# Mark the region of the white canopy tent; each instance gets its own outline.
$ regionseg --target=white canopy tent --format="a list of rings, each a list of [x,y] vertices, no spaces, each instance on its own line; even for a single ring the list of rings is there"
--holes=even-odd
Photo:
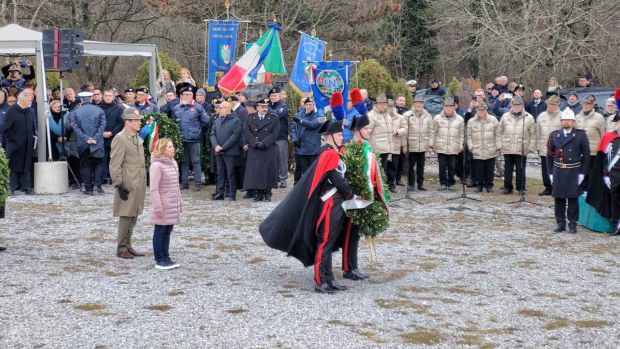
[[[38,122],[38,135],[47,135],[46,124],[46,114],[48,103],[47,99],[42,48],[42,33],[22,27],[16,24],[11,24],[0,28],[0,56],[35,56],[35,61],[38,102],[37,106]],[[152,91],[156,91],[157,61],[157,46],[150,44],[134,44],[87,41],[82,41],[85,56],[113,56],[136,57],[149,57],[149,87]],[[46,160],[46,137],[39,137],[38,152],[38,159],[41,163]]]

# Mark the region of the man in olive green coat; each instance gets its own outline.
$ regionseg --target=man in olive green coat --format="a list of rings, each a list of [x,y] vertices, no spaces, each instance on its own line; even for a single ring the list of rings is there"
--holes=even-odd
[[[139,215],[143,212],[146,188],[146,176],[143,140],[138,135],[141,125],[142,116],[136,108],[129,107],[124,110],[123,116],[124,122],[124,129],[115,136],[112,142],[109,169],[113,184],[117,190],[114,197],[113,212],[114,217],[119,217],[117,241],[117,257],[128,259],[145,255],[134,250],[131,244],[131,237]]]

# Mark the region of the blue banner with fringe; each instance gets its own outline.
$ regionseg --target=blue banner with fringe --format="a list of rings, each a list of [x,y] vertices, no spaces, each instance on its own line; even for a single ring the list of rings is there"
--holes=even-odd
[[[348,98],[350,69],[351,61],[321,61],[313,63],[310,83],[315,101],[315,103],[320,115],[324,115],[324,108],[329,105],[331,96],[335,92],[341,92],[344,100],[344,106],[346,109]]]
[[[234,20],[209,20],[208,25],[208,86],[215,86],[216,74],[219,72],[227,73],[234,63],[235,57],[238,28],[238,21]]]

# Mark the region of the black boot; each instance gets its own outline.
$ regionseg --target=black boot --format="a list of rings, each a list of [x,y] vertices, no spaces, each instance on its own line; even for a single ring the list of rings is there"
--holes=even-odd
[[[418,190],[421,191],[427,191],[427,189],[422,185],[424,184],[418,184]]]
[[[479,193],[483,192],[483,187],[481,186],[477,186],[475,190],[475,192]]]
[[[249,199],[254,197],[254,190],[250,189],[248,189],[247,191],[246,189],[246,194],[242,197],[245,199]]]
[[[355,281],[363,280],[364,278],[357,274],[352,271],[354,270],[351,270],[347,272],[343,272],[343,278],[348,279]]]
[[[224,195],[221,193],[216,193],[213,197],[212,199],[215,200],[224,200]]]
[[[332,281],[328,281],[327,283],[330,288],[335,291],[343,291],[347,289],[347,287],[342,285],[340,285],[333,280]]]
[[[569,233],[572,234],[576,234],[577,232],[577,227],[576,229],[577,224],[575,223],[569,223]]]
[[[236,201],[236,192],[232,192],[234,193],[229,194],[229,201]]]
[[[320,293],[331,294],[335,292],[327,283],[325,283],[318,285],[319,284],[315,284],[315,292]]]
[[[554,230],[555,233],[564,232],[566,231],[566,227],[565,224],[558,223],[557,227]]]
[[[254,201],[256,202],[263,201],[264,197],[263,191],[261,190],[255,190],[254,197]]]
[[[263,201],[267,202],[271,202],[272,200],[272,194],[270,189],[265,192],[263,197]]]
[[[366,274],[362,272],[358,269],[353,269],[352,272],[360,277],[364,279],[367,279],[369,276]]]

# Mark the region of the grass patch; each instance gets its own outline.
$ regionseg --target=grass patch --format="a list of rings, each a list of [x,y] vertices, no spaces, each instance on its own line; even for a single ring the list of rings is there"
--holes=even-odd
[[[381,343],[385,341],[382,339],[374,333],[370,331],[358,331],[357,333],[361,336],[362,336],[369,340],[377,343]]]
[[[419,330],[412,332],[404,333],[400,334],[401,337],[404,343],[408,344],[412,344],[433,345],[442,342],[445,338],[439,333],[434,331],[428,330]]]
[[[348,322],[342,320],[336,319],[331,319],[333,320],[328,320],[328,324],[333,325],[343,326],[353,328],[354,326],[354,325]]]
[[[569,320],[563,319],[558,319],[550,321],[543,327],[543,328],[547,330],[554,330],[556,329],[570,327],[573,323]]]
[[[410,272],[410,270],[401,269],[397,269],[397,270],[392,271],[383,278],[384,279],[379,280],[375,278],[369,280],[369,283],[378,284],[386,283],[396,281],[401,279],[408,275]]]
[[[90,258],[83,258],[79,260],[83,263],[96,267],[102,267],[106,264],[105,263],[99,260]]]
[[[545,317],[545,316],[544,312],[536,310],[530,309],[523,309],[518,311],[518,314],[525,316],[532,317]]]
[[[408,300],[394,300],[376,299],[375,302],[380,308],[389,309],[411,309],[415,311],[415,313],[420,314],[426,312],[428,309],[428,307],[424,305],[414,303]]]
[[[172,306],[165,304],[161,304],[157,305],[151,305],[144,308],[145,309],[149,310],[154,311],[166,312],[172,309]]]
[[[185,293],[184,291],[180,290],[173,290],[175,291],[170,291],[168,294],[168,296],[174,297],[175,296],[184,295]]]
[[[104,304],[94,303],[85,303],[83,304],[75,305],[74,308],[85,311],[93,311],[105,309],[108,306]]]
[[[512,334],[517,331],[517,328],[511,326],[507,327],[499,328],[491,328],[483,329],[479,327],[476,325],[470,325],[469,327],[465,328],[461,328],[461,330],[465,332],[474,333],[480,335],[493,335]]]
[[[589,268],[585,270],[595,273],[610,273],[609,271],[602,268]]]
[[[575,321],[575,327],[584,329],[587,328],[603,328],[609,326],[610,324],[609,322],[600,320],[577,320],[579,321]]]
[[[477,291],[467,289],[463,286],[456,286],[452,287],[447,287],[442,289],[448,292],[454,294],[471,295],[481,295],[481,293]]]
[[[109,271],[105,271],[104,275],[111,277],[116,277],[126,275],[130,274],[127,272],[119,272]]]
[[[236,314],[241,314],[247,312],[248,312],[248,310],[243,308],[235,308],[227,310],[228,313],[238,315]]]
[[[247,262],[250,264],[256,264],[261,263],[267,261],[263,258],[259,257],[255,257],[251,259]]]

